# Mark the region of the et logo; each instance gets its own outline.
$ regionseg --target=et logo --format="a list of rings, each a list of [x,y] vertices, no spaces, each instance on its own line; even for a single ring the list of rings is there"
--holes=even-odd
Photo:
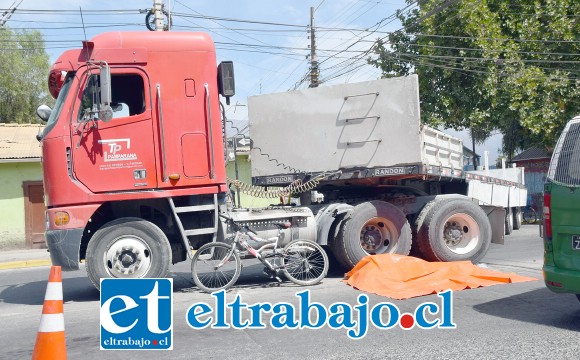
[[[101,280],[100,307],[100,345],[102,350],[171,350],[173,346],[173,310],[172,305],[173,279],[169,278],[151,279],[133,279],[110,278]]]

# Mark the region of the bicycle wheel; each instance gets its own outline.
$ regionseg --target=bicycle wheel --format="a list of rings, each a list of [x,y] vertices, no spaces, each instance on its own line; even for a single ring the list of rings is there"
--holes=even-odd
[[[326,253],[322,247],[316,243],[310,241],[300,240],[293,240],[283,250],[282,254],[283,268],[284,275],[290,280],[296,284],[301,285],[313,285],[319,283],[327,274],[329,266],[329,261]]]
[[[204,245],[197,250],[192,260],[192,276],[195,283],[202,291],[211,292],[227,289],[233,285],[239,277],[241,272],[241,261],[238,252],[231,253],[231,245],[223,243],[210,243]]]

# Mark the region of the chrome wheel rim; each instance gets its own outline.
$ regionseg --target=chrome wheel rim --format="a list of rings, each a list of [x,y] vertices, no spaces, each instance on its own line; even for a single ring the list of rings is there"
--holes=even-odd
[[[443,238],[446,246],[454,253],[462,255],[466,254],[474,250],[479,243],[480,233],[479,225],[477,223],[470,215],[463,213],[458,213],[449,217],[445,222],[443,233]]]
[[[369,254],[374,254],[387,253],[396,245],[399,234],[392,222],[384,218],[375,217],[368,220],[362,227],[360,231],[360,245],[365,252]]]
[[[106,271],[110,276],[118,278],[136,278],[145,276],[151,267],[151,249],[144,240],[139,237],[130,235],[124,235],[115,239],[111,245],[107,249],[104,255],[104,263]]]

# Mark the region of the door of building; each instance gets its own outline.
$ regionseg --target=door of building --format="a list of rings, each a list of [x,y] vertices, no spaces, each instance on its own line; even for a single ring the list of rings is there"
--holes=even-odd
[[[43,185],[41,181],[27,181],[23,183],[25,210],[25,225],[26,247],[32,249],[46,248],[45,237],[45,210],[46,210],[43,197]]]

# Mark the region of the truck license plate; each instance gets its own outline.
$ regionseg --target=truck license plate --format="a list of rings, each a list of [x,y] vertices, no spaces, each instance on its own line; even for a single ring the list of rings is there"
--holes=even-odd
[[[575,250],[580,250],[580,235],[573,235],[572,238],[572,248]]]

